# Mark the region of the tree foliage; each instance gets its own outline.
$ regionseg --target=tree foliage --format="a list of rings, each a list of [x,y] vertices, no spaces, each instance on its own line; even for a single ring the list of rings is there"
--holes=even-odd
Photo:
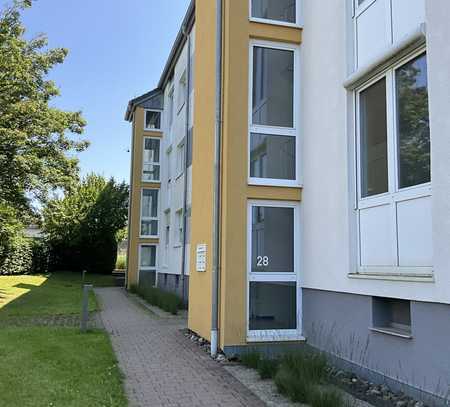
[[[54,260],[54,267],[75,270],[85,269],[92,272],[111,272],[115,265],[117,253],[117,232],[126,226],[128,211],[128,186],[124,183],[116,183],[114,179],[107,180],[101,176],[90,174],[62,198],[50,200],[44,209],[44,231],[48,239]]]
[[[21,21],[21,12],[23,8],[31,6],[31,1],[21,1],[1,12],[0,17],[0,202],[17,210],[21,214],[29,213],[31,200],[46,200],[49,191],[59,188],[66,189],[72,185],[78,174],[78,162],[72,153],[82,151],[88,146],[88,142],[72,138],[67,134],[81,135],[85,124],[80,112],[67,112],[50,106],[49,102],[60,93],[53,81],[47,79],[48,73],[54,66],[63,62],[67,54],[67,50],[62,48],[47,49],[47,37],[41,35],[31,40],[24,38],[25,29]]]

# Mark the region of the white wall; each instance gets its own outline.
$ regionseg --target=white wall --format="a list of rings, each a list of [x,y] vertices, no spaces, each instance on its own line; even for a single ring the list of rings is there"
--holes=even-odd
[[[354,208],[353,149],[351,141],[353,136],[353,111],[351,93],[346,91],[342,85],[348,74],[348,67],[353,65],[346,59],[353,54],[348,51],[354,36],[346,23],[351,23],[351,7],[346,10],[341,1],[331,0],[304,0],[304,30],[302,50],[302,117],[304,190],[302,207],[303,215],[302,279],[305,287],[334,291],[450,303],[450,126],[449,111],[450,80],[449,76],[450,50],[447,42],[450,35],[448,26],[450,4],[445,0],[427,2],[428,58],[432,148],[433,220],[434,282],[429,283],[421,282],[350,279],[347,273],[356,271],[356,216]]]

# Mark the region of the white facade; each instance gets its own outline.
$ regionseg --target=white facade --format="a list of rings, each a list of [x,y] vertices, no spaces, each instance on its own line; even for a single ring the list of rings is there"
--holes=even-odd
[[[158,284],[161,284],[160,274],[182,275],[183,244],[185,243],[185,263],[184,274],[189,276],[189,255],[190,251],[189,242],[191,195],[191,166],[187,164],[189,148],[188,143],[187,130],[192,127],[193,120],[194,96],[191,85],[188,90],[189,82],[192,86],[193,74],[189,79],[188,54],[189,49],[191,56],[190,60],[192,64],[194,52],[194,36],[195,31],[193,28],[175,64],[172,77],[164,89],[164,111],[163,128],[164,134],[161,145],[161,159],[162,163],[159,218],[160,222],[160,233],[159,258],[157,272]],[[185,204],[186,206],[186,235],[184,231]],[[186,116],[189,110],[189,118]]]
[[[448,66],[450,51],[443,38],[449,38],[445,17],[450,11],[445,1],[427,2],[427,13],[425,18],[425,0],[364,0],[359,7],[350,0],[344,8],[341,1],[320,2],[305,0],[303,6],[305,26],[302,48],[302,116],[304,189],[302,207],[303,214],[302,269],[303,287],[331,291],[433,302],[450,303],[450,250],[449,193],[450,156],[448,122],[449,101],[448,96]],[[374,205],[369,218],[364,212],[361,229],[359,189],[358,152],[358,91],[344,87],[347,78],[366,72],[358,83],[362,86],[375,78],[369,73],[378,70],[377,76],[401,63],[390,51],[420,30],[424,22],[426,29],[426,45],[421,45],[427,54],[428,68],[428,89],[431,138],[431,184],[426,184],[418,196],[412,190],[397,206],[386,206],[386,212],[396,210],[396,225],[392,225],[381,204]],[[400,264],[391,264],[392,250],[396,250],[398,245]],[[422,51],[413,47],[401,56],[407,59]],[[388,267],[361,267],[365,262],[369,265],[381,264]],[[391,241],[393,233],[398,240],[395,244]],[[390,55],[390,60],[383,59],[384,55]]]

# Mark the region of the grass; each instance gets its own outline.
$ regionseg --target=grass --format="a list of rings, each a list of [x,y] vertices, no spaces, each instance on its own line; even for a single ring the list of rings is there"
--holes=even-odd
[[[127,403],[122,385],[122,379],[107,333],[100,330],[94,330],[82,335],[76,327],[35,326],[35,317],[47,317],[52,322],[52,316],[79,314],[81,309],[81,275],[73,273],[54,273],[49,275],[29,276],[0,276],[0,358],[1,362],[0,377],[0,404],[11,407],[34,406],[96,406],[125,407]],[[100,286],[114,285],[112,277],[108,276],[86,275],[85,282]],[[91,293],[89,309],[93,311],[99,309],[93,292]],[[19,327],[13,325],[17,318],[24,323]]]
[[[145,300],[150,304],[158,307],[169,313],[176,315],[178,311],[184,308],[184,306],[181,298],[176,295],[172,293],[166,292],[155,287],[142,287],[132,286],[130,290],[133,293],[137,294]]]
[[[125,270],[126,268],[126,255],[118,255],[117,258],[116,265],[116,269],[119,270]]]
[[[274,379],[277,388],[279,392],[289,398],[294,402],[307,404],[313,407],[343,407],[345,403],[341,392],[328,386],[328,382],[327,363],[326,359],[322,354],[310,352],[305,350],[294,353],[289,353],[278,359],[269,359],[256,352],[252,352],[242,355],[241,360],[242,364],[253,369],[257,369],[261,379]]]
[[[45,275],[0,276],[0,319],[15,317],[25,317],[55,315],[67,315],[78,314],[80,311],[80,302],[82,297],[81,286],[81,275],[77,273],[65,272],[59,272]],[[106,275],[97,275],[87,274],[85,280],[86,283],[92,283],[96,287],[114,285],[112,276]],[[89,302],[89,310],[92,311],[98,310],[98,305],[93,292],[91,292]]]
[[[0,371],[0,384],[1,404],[9,407],[38,406],[112,406],[119,407],[126,406],[127,402],[122,387],[122,379],[107,334],[102,331],[94,331],[81,335],[77,329],[69,328],[27,327],[25,328],[8,328],[0,330],[0,357],[2,364]]]

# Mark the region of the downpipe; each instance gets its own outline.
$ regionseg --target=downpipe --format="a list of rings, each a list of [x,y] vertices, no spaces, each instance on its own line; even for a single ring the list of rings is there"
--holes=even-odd
[[[221,263],[220,254],[220,232],[221,222],[220,218],[221,210],[221,155],[222,133],[222,44],[223,38],[222,29],[222,18],[223,0],[216,0],[216,78],[215,82],[216,90],[215,105],[216,109],[215,128],[215,152],[214,167],[215,171],[214,188],[214,225],[213,248],[212,288],[212,300],[211,339],[211,356],[216,358],[218,351],[219,325],[219,292],[220,270]]]

